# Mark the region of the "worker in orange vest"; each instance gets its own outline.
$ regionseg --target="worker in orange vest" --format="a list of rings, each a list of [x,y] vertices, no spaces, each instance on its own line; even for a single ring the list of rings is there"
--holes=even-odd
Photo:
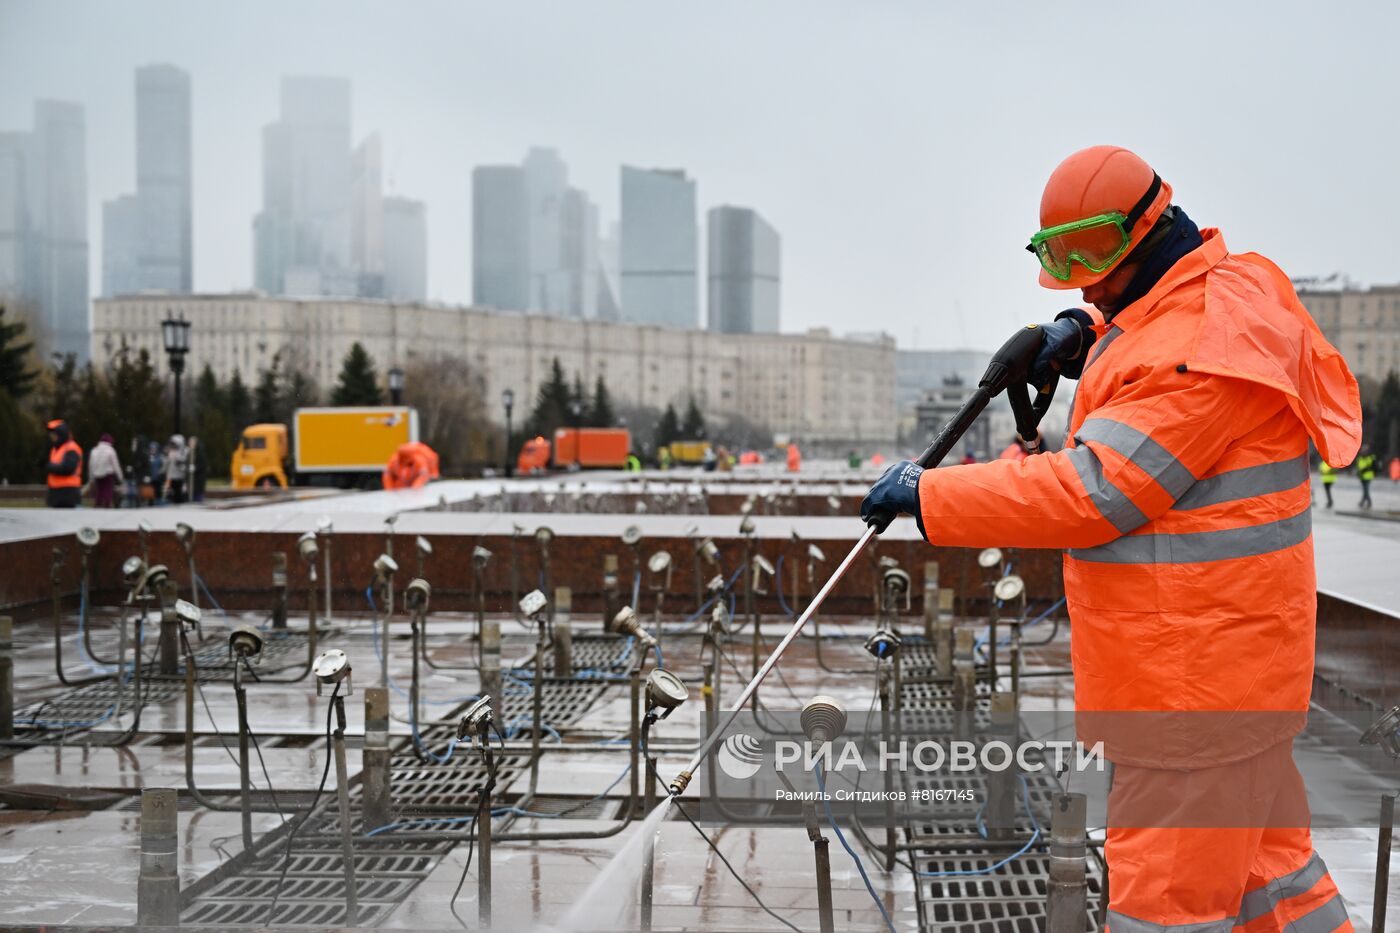
[[[1308,458],[1310,438],[1328,464],[1347,465],[1361,444],[1361,412],[1357,384],[1338,351],[1327,342],[1278,266],[1256,253],[1231,254],[1219,229],[1199,229],[1171,199],[1172,190],[1143,159],[1124,149],[1099,145],[1072,155],[1053,171],[1042,196],[1039,230],[1027,248],[1039,259],[1042,286],[1081,290],[1088,308],[1069,308],[1045,326],[1029,371],[1031,385],[1045,386],[1056,373],[1079,380],[1063,451],[927,471],[908,460],[891,468],[867,496],[862,515],[911,513],[934,545],[1065,548],[1064,589],[1071,619],[1077,731],[1088,747],[1099,741],[1115,767],[1108,806],[1109,929],[1116,933],[1352,930],[1342,898],[1311,842],[1306,795],[1292,755],[1292,739],[1305,723],[1312,686],[1316,600]]]
[[[791,442],[787,445],[786,452],[786,467],[788,472],[796,472],[800,471],[802,458],[800,450],[795,442]]]
[[[61,418],[47,422],[50,449],[46,466],[46,480],[47,484],[46,503],[49,508],[77,508],[81,503],[83,452],[80,446],[71,438],[69,428]]]
[[[384,489],[397,489],[418,488],[425,485],[437,476],[437,455],[430,447],[419,442],[410,442],[400,446],[390,460],[383,471],[382,482]]]

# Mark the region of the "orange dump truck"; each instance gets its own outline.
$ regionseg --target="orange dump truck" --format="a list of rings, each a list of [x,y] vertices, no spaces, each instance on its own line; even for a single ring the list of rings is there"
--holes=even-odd
[[[630,432],[624,428],[560,428],[555,431],[553,447],[553,460],[555,468],[564,469],[624,468],[631,447]]]

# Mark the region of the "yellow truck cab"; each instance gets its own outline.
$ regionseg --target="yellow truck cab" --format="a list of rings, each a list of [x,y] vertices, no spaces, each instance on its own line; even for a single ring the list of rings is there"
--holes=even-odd
[[[264,423],[246,427],[232,456],[232,487],[242,489],[261,487],[287,487],[288,481],[284,466],[288,453],[287,427],[282,424]]]

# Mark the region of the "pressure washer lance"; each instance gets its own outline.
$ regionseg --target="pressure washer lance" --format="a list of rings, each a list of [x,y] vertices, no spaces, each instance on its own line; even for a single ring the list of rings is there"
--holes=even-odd
[[[1043,342],[1043,336],[1038,325],[1028,325],[1018,331],[994,355],[976,390],[943,428],[916,462],[925,469],[938,466],[995,396],[1006,390],[1014,414],[1019,434],[1033,453],[1038,445],[1039,423],[1049,409],[1058,381],[1057,373],[1039,392],[1034,402],[1030,400],[1026,381],[1032,364]],[[670,784],[670,794],[678,796],[684,793],[696,770],[753,696],[759,685],[868,544],[886,529],[896,516],[881,509],[869,517],[866,529],[820,590],[816,592],[801,614],[736,698],[728,714],[708,736],[687,765]]]

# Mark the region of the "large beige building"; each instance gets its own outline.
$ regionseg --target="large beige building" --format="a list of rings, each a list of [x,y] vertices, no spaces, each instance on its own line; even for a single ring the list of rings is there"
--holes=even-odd
[[[192,322],[189,372],[195,376],[207,362],[222,381],[238,370],[250,384],[283,348],[291,348],[323,390],[333,385],[347,351],[356,340],[365,346],[382,372],[423,355],[443,354],[468,360],[483,380],[488,411],[501,420],[500,393],[508,387],[515,392],[517,420],[528,414],[536,391],[557,357],[570,378],[577,372],[589,388],[599,375],[622,404],[662,407],[671,402],[680,411],[691,397],[710,418],[742,417],[808,444],[833,447],[892,443],[895,435],[895,346],[892,338],[841,340],[822,328],[803,334],[730,335],[635,324],[361,299],[272,297],[248,293],[207,295],[142,295],[96,300],[93,306],[92,355],[100,365],[125,345],[149,350],[158,367],[165,368],[159,322],[174,314]]]
[[[1391,370],[1400,372],[1400,285],[1385,285],[1367,289],[1347,288],[1334,290],[1300,289],[1298,295],[1330,342],[1341,351],[1355,376],[1381,382]]]

